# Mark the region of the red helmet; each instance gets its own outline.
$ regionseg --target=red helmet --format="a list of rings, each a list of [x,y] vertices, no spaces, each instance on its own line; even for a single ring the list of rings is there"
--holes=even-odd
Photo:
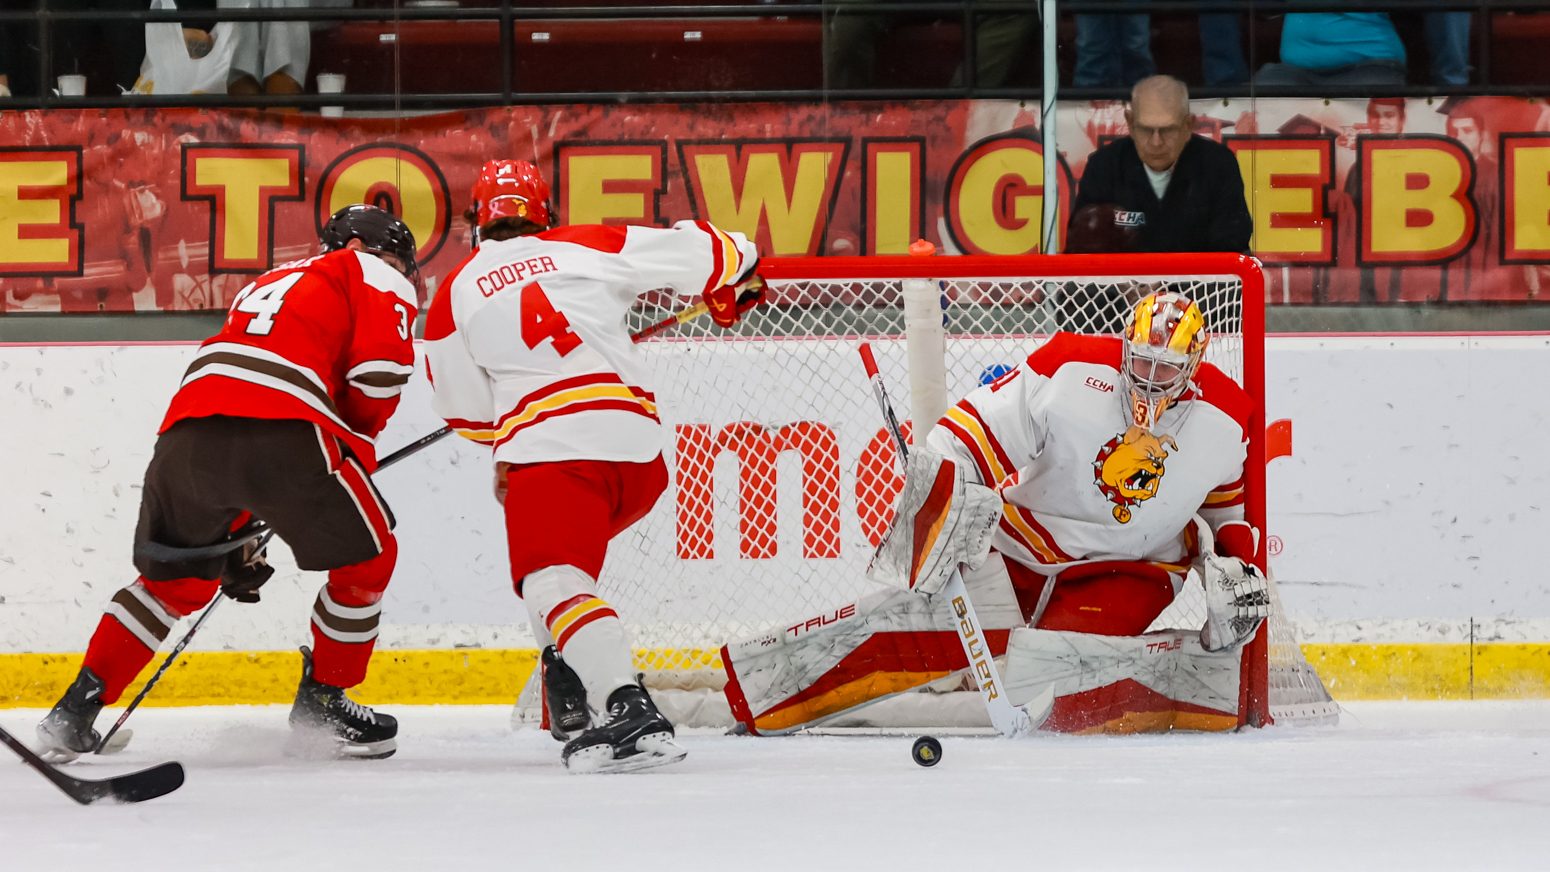
[[[539,169],[530,162],[518,160],[493,160],[484,164],[471,192],[471,209],[476,227],[484,227],[493,221],[504,218],[524,219],[546,229],[553,224],[552,211],[549,205],[550,188]]]

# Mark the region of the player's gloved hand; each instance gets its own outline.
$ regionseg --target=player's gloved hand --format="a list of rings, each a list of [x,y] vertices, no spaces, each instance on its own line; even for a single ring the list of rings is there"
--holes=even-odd
[[[749,271],[747,278],[735,285],[725,285],[706,294],[704,299],[714,323],[723,328],[728,328],[734,325],[741,315],[762,303],[765,298],[765,282],[756,272]]]
[[[233,599],[245,603],[256,603],[260,601],[259,588],[273,576],[275,570],[267,563],[266,549],[258,546],[256,539],[229,554],[221,575],[221,588],[223,593]]]
[[[1215,651],[1247,641],[1270,614],[1270,601],[1267,580],[1257,567],[1237,558],[1205,553],[1200,559],[1199,569],[1205,590],[1208,620],[1203,631],[1202,643],[1207,650]]]

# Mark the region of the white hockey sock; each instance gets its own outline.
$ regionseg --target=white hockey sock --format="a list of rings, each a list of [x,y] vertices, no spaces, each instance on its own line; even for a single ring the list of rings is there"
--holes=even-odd
[[[595,581],[575,566],[550,566],[528,575],[523,580],[523,599],[536,628],[545,628],[552,637],[562,658],[578,675],[587,689],[589,707],[602,712],[612,691],[635,681],[632,656],[624,628],[616,613],[608,603],[597,596]]]

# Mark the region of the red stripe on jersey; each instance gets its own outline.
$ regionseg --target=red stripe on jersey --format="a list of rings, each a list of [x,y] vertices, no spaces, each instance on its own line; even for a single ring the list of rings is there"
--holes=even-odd
[[[610,607],[604,605],[590,611],[567,626],[563,632],[555,640],[555,645],[562,655],[568,642],[579,630],[593,622],[606,618],[618,618],[616,612]]]
[[[1041,524],[1037,521],[1033,513],[1024,507],[1012,505],[1013,510],[1017,513],[1018,517],[1031,527],[1042,540],[1047,548],[1054,553],[1061,562],[1071,562],[1076,559],[1065,552],[1058,545],[1053,535]]]
[[[538,414],[530,421],[515,427],[509,433],[490,444],[497,448],[507,443],[520,432],[550,420],[572,414],[595,411],[618,411],[638,414],[660,424],[659,417],[649,412],[636,401],[615,398],[605,399],[580,401]]]
[[[586,225],[569,225],[555,228],[536,234],[537,238],[547,241],[572,243],[606,253],[616,254],[622,251],[627,237],[627,228],[620,226]]]
[[[705,221],[695,221],[696,226],[709,236],[713,255],[713,264],[711,273],[702,292],[702,296],[707,295],[722,285],[719,280],[724,270],[723,246],[722,239],[711,225]]]
[[[982,482],[994,483],[995,479],[988,461],[979,448],[976,440],[971,437],[961,426],[947,418],[943,418],[939,423],[964,446],[975,463],[980,475]]]

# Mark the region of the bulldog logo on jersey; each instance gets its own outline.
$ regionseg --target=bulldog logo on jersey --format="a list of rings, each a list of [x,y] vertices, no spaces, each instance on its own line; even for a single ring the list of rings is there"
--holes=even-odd
[[[1171,448],[1177,451],[1177,444],[1171,436],[1156,436],[1141,426],[1129,426],[1125,432],[1104,443],[1094,462],[1095,484],[1106,499],[1114,504],[1113,517],[1123,525],[1132,519],[1131,507],[1154,497],[1166,472],[1165,465]]]

